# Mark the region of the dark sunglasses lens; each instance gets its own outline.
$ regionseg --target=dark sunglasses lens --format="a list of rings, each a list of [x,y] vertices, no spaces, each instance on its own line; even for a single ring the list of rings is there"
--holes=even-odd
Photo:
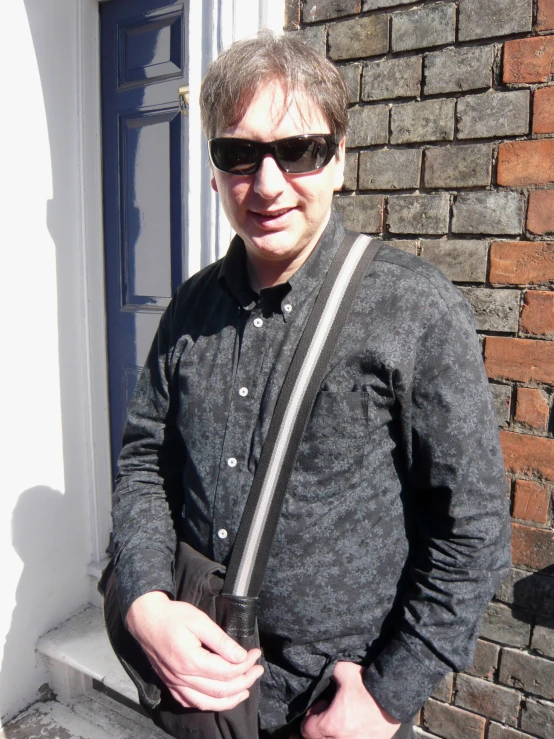
[[[299,173],[313,171],[325,165],[329,150],[328,142],[321,136],[307,137],[296,137],[287,139],[280,142],[276,145],[277,156],[282,167],[289,173]]]
[[[255,142],[251,142],[222,138],[224,139],[213,139],[210,144],[210,151],[213,162],[216,168],[228,173],[242,175],[251,174],[255,172],[258,166],[259,159],[256,147]]]

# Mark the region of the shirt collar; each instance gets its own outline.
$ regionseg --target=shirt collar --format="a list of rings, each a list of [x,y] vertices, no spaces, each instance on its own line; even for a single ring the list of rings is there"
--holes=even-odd
[[[307,295],[321,284],[329,268],[333,258],[344,238],[346,232],[338,213],[333,206],[328,223],[318,243],[304,263],[288,280],[289,289],[284,294],[292,290],[297,294]],[[226,288],[243,309],[252,310],[258,301],[258,296],[249,285],[246,263],[246,249],[243,241],[239,236],[235,235],[224,258],[220,269],[219,278],[220,285]]]

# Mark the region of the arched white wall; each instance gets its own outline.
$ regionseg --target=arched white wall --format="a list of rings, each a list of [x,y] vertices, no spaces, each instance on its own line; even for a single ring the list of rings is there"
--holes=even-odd
[[[1,197],[0,240],[0,284],[4,307],[0,319],[3,350],[0,371],[2,433],[2,493],[0,497],[0,560],[2,564],[0,612],[0,725],[35,699],[48,676],[35,653],[36,639],[93,598],[95,582],[86,572],[96,572],[104,554],[110,523],[110,481],[102,241],[100,107],[98,26],[98,0],[11,0],[3,5],[5,34],[0,49],[4,111],[0,124]],[[284,12],[282,0],[205,0],[191,3],[190,62],[191,86],[199,84],[205,67],[222,46],[267,24],[278,30]],[[189,191],[189,240],[188,261],[190,273],[214,257],[229,237],[228,226],[222,225],[216,200],[209,187],[205,145],[200,133],[198,110],[191,104],[191,180],[202,183]]]

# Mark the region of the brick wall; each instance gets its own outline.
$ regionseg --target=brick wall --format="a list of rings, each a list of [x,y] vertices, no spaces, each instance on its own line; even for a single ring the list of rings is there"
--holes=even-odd
[[[471,671],[447,678],[422,710],[417,736],[450,739],[554,739],[554,536],[551,501],[554,485],[553,403],[554,373],[554,0],[444,0],[440,2],[399,0],[288,0],[288,30],[300,29],[306,41],[335,61],[348,81],[351,102],[346,184],[336,201],[349,227],[377,235],[436,264],[459,286],[472,305],[497,408],[513,515],[513,571],[487,610]]]

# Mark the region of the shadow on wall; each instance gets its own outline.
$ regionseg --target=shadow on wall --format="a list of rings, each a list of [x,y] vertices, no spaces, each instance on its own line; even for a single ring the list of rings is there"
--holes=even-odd
[[[12,546],[24,564],[16,592],[16,604],[12,614],[10,629],[6,636],[0,678],[0,704],[7,705],[13,702],[10,696],[19,694],[34,683],[34,669],[36,661],[35,648],[37,640],[44,630],[45,614],[56,612],[60,598],[60,572],[52,572],[52,562],[58,562],[62,565],[71,555],[67,545],[68,534],[67,527],[69,501],[62,493],[45,486],[37,486],[22,492],[12,515]],[[47,690],[47,686],[39,688],[39,699]]]

